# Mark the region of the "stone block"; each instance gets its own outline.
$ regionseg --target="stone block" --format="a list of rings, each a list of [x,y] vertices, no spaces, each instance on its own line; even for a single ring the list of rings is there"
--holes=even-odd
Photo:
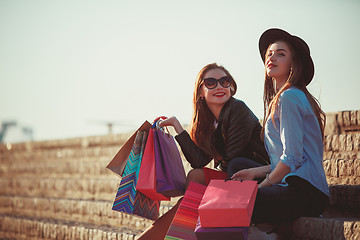
[[[355,161],[354,159],[354,176],[356,177],[360,177],[360,159],[356,159]]]
[[[323,163],[323,165],[325,173],[326,176],[330,176],[331,174],[331,161],[329,160],[324,160]]]
[[[344,126],[349,126],[351,125],[350,112],[351,111],[344,111],[342,115],[343,115],[343,122]]]
[[[354,148],[353,135],[349,134],[347,135],[346,136],[346,150],[344,151],[349,152],[353,151]]]
[[[342,134],[340,135],[339,136],[338,140],[339,144],[339,148],[338,150],[342,152],[345,152],[347,147],[347,135],[343,134]]]
[[[339,173],[338,160],[336,159],[334,160],[332,160],[331,163],[331,175],[329,176],[335,177],[339,177]]]
[[[339,132],[339,127],[337,119],[337,113],[327,113],[326,116],[326,125],[324,133],[325,133],[325,136],[328,135],[338,134],[340,131]]]
[[[331,146],[332,139],[332,135],[326,135],[324,139],[325,143],[324,141],[324,147],[325,149],[323,150],[327,151],[331,151],[332,149],[332,144]]]
[[[337,122],[340,128],[343,126],[344,126],[343,112],[342,114],[342,112],[338,112],[337,115]]]
[[[331,145],[331,149],[334,151],[339,151],[340,148],[339,145],[338,135],[333,135],[332,138]]]
[[[350,114],[350,119],[351,117],[350,124],[353,126],[358,124],[357,119],[357,111],[351,111]]]
[[[339,177],[346,176],[353,176],[354,170],[353,160],[340,160],[338,161],[339,171]]]
[[[359,134],[355,134],[353,137],[354,151],[359,152],[360,152],[360,134],[358,133]]]

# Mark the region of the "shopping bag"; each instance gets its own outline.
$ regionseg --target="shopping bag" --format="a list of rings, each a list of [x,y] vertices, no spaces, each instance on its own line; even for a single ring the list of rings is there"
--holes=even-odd
[[[203,198],[199,207],[199,215],[202,227],[248,227],[250,224],[252,213],[254,206],[258,186],[256,181],[237,181],[215,180],[211,180],[206,190]]]
[[[133,214],[154,220],[158,219],[159,207],[159,201],[155,201],[150,199],[136,190],[137,180],[139,175],[139,171],[147,137],[147,132],[141,131],[137,131],[137,132],[132,148],[125,166],[112,209],[118,211]]]
[[[139,191],[148,197],[153,200],[164,200],[169,201],[171,197],[167,197],[162,194],[157,192],[156,187],[156,172],[155,161],[154,138],[154,131],[152,127],[149,132],[141,164],[140,169],[139,176],[137,184],[137,190]]]
[[[120,177],[124,174],[123,173],[125,167],[131,150],[133,146],[136,135],[138,131],[147,131],[151,128],[151,124],[147,121],[145,121],[135,132],[126,142],[120,149],[109,164],[108,164],[106,168],[107,168]]]
[[[165,238],[167,240],[181,239],[188,240],[196,240],[195,232],[194,232],[196,225],[198,217],[198,207],[200,203],[206,188],[206,186],[195,182],[190,182],[188,187],[177,211],[172,222]]]
[[[157,192],[161,193],[166,196],[170,197],[174,197],[183,195],[185,190],[186,175],[180,154],[174,139],[170,134],[166,133],[160,129],[154,129],[154,144],[156,168]]]
[[[242,240],[247,240],[248,234],[248,227],[214,227],[206,228],[201,226],[200,218],[199,217],[195,230],[195,234],[197,238],[197,240],[227,240],[231,239]]]

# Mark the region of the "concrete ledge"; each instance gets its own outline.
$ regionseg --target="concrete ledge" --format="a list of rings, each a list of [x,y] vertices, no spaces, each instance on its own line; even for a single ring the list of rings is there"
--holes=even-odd
[[[360,239],[360,219],[329,218],[317,218],[303,217],[295,221],[293,225],[293,239],[299,240],[306,239],[340,240],[345,239]]]
[[[360,209],[360,185],[350,186],[352,185],[332,185],[334,186],[330,186],[330,205],[334,207],[335,206],[338,208],[347,209],[355,211],[359,211]],[[360,218],[360,213],[359,216]]]

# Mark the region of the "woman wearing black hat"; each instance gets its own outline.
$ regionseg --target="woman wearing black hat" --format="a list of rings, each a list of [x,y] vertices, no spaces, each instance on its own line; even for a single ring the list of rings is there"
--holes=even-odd
[[[301,216],[319,216],[324,210],[328,204],[329,198],[329,191],[323,167],[323,144],[325,121],[325,115],[317,101],[309,92],[306,87],[312,80],[314,73],[314,66],[308,45],[300,38],[292,35],[280,29],[269,29],[262,34],[259,41],[259,50],[266,69],[264,92],[264,117],[263,130],[264,142],[271,161],[271,166],[267,166],[239,171],[233,175],[232,179],[247,179],[263,177],[264,180],[260,183],[252,219],[253,223],[278,223],[292,220]]]

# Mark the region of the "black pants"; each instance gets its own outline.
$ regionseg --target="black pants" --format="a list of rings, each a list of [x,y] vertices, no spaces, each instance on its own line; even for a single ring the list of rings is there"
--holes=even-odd
[[[310,217],[319,216],[329,204],[329,197],[316,188],[306,180],[296,176],[291,176],[286,179],[288,186],[284,186],[276,185],[258,189],[256,200],[252,217],[252,223],[277,223],[294,220],[299,217],[306,216]],[[228,169],[228,175],[231,176],[239,170],[262,166],[251,160],[244,158],[235,158],[230,163]],[[257,179],[260,183],[263,179]]]

